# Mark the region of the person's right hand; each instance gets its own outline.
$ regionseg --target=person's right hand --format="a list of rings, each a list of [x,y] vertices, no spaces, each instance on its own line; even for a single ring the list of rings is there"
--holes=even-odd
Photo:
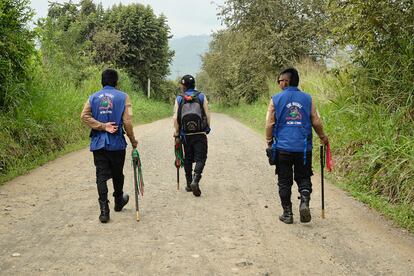
[[[175,144],[177,144],[181,143],[181,139],[179,137],[175,137]]]
[[[321,137],[319,137],[322,143],[322,144],[327,145],[329,142],[329,140],[327,136],[325,135]]]
[[[135,140],[135,141],[131,143],[134,150],[135,149],[136,149],[138,145],[138,141]]]
[[[112,134],[118,131],[118,127],[115,122],[109,122],[105,123],[105,131],[106,131]]]

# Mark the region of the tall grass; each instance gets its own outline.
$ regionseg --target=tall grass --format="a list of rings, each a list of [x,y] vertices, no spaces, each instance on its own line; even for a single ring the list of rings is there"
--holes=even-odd
[[[358,97],[354,97],[355,93],[361,93],[362,88],[355,87],[346,75],[333,75],[328,73],[322,68],[307,62],[298,66],[301,77],[301,88],[311,94],[324,123],[325,131],[329,136],[334,158],[336,162],[335,172],[330,177],[333,182],[347,191],[359,200],[376,209],[395,221],[399,225],[414,233],[414,130],[411,122],[407,117],[407,109],[403,107],[392,113],[388,112],[386,106],[358,102]],[[224,112],[240,120],[264,135],[264,125],[268,99],[251,105],[243,104],[231,108],[220,106],[214,108],[218,111]],[[276,85],[268,85],[272,90],[277,91]]]
[[[59,69],[42,67],[38,68],[31,86],[30,97],[26,98],[15,112],[0,115],[0,124],[2,128],[0,135],[0,183],[4,182],[67,152],[87,146],[89,130],[80,120],[80,113],[89,95],[101,89],[100,80],[101,68],[91,67],[84,70],[83,79],[79,81],[75,81]],[[145,123],[171,115],[171,105],[146,99],[141,91],[137,91],[131,80],[125,73],[121,72],[120,83],[120,89],[130,94],[134,111],[134,123]]]

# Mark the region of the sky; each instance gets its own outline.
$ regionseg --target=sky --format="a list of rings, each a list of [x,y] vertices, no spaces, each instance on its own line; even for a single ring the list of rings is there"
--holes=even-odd
[[[115,4],[122,3],[122,4],[139,3],[146,5],[150,5],[153,9],[155,14],[159,15],[162,13],[167,17],[171,32],[174,38],[178,38],[190,35],[194,35],[211,34],[212,32],[222,28],[220,21],[217,17],[218,10],[218,6],[223,4],[225,0],[100,0],[102,1],[96,0],[95,3],[102,2],[105,8],[109,8]],[[47,15],[48,3],[49,0],[31,0],[31,5],[36,13],[36,18],[44,17]],[[67,2],[70,0],[56,0],[54,2]],[[78,0],[73,0],[72,3],[78,3]]]

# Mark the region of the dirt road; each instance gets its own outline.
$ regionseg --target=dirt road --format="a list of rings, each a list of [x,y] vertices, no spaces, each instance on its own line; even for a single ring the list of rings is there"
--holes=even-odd
[[[313,178],[314,192],[311,203],[313,218],[310,224],[299,224],[295,186],[294,210],[295,222],[292,226],[277,221],[280,210],[273,170],[265,160],[263,137],[225,115],[213,114],[213,131],[209,137],[209,156],[201,184],[202,196],[197,198],[183,190],[176,191],[171,120],[167,119],[136,128],[146,184],[146,190],[141,205],[142,222],[136,222],[133,200],[122,213],[115,213],[111,202],[111,221],[107,225],[98,222],[99,211],[91,153],[87,149],[73,153],[45,165],[0,187],[0,275],[6,275],[375,275],[414,275],[414,236],[395,228],[377,214],[349,197],[342,191],[330,185],[326,188],[326,220],[320,218],[319,177]],[[132,170],[127,160],[126,171],[126,191],[133,196]]]

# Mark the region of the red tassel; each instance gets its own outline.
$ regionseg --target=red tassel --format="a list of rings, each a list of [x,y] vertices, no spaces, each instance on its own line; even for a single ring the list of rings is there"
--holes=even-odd
[[[332,156],[330,148],[330,144],[328,142],[326,150],[326,161],[327,171],[330,172],[333,170],[334,166],[334,159],[333,161]]]

